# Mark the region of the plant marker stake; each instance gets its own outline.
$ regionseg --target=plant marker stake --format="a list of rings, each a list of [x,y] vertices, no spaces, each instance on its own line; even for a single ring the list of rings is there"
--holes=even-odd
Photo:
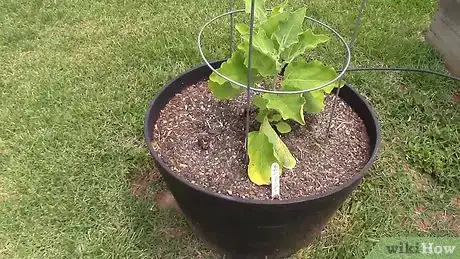
[[[279,164],[275,162],[275,163],[272,164],[271,171],[271,191],[272,199],[276,199],[280,197],[280,168]]]
[[[251,100],[250,93],[250,89],[252,82],[252,68],[251,70],[252,64],[252,55],[253,39],[254,27],[255,5],[255,0],[251,1],[250,24],[249,44],[248,55],[248,84],[247,88],[246,105],[246,125],[245,132],[246,140],[248,140],[249,131],[250,119],[250,106]],[[249,142],[247,141],[246,141],[245,146],[246,151],[245,153],[246,155],[245,158],[247,164],[249,160],[248,149]]]
[[[367,0],[363,0],[361,3],[359,10],[358,16],[356,21],[352,38],[349,45],[350,51],[351,52],[354,45],[357,39],[359,32],[359,28],[361,24],[362,18],[366,4],[367,4]],[[342,82],[343,78],[344,77],[341,77],[338,82],[338,87],[335,95],[333,99],[333,105],[330,114],[327,128],[326,129],[325,140],[327,140],[329,136],[331,127],[332,127],[332,121],[335,115],[335,112],[338,101],[340,90],[340,86]],[[344,68],[346,65],[345,63]]]

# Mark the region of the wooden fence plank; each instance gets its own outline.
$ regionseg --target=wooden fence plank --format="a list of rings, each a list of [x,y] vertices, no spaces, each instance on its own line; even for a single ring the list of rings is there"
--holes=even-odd
[[[440,0],[440,6],[438,11],[435,15],[430,28],[426,35],[426,41],[434,47],[444,58],[446,64],[446,68],[453,74],[460,77],[460,0]]]

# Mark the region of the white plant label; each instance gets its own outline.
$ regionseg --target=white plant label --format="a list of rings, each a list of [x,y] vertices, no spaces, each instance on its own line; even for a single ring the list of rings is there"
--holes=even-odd
[[[280,194],[280,167],[278,163],[273,163],[271,167],[271,180],[272,194],[272,199],[279,198]]]

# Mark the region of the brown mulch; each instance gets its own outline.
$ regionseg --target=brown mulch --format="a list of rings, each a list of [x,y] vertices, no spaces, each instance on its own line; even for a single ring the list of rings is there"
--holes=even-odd
[[[218,193],[242,198],[262,200],[271,199],[271,188],[267,186],[257,186],[250,181],[247,175],[244,149],[245,137],[245,97],[241,96],[231,101],[218,102],[208,90],[206,82],[201,82],[185,89],[170,100],[163,110],[154,128],[152,145],[164,162],[174,171],[193,183]],[[291,170],[284,170],[281,179],[281,200],[290,199],[310,195],[323,193],[346,182],[360,171],[369,159],[369,141],[364,124],[355,112],[342,100],[338,100],[336,114],[331,129],[330,136],[325,139],[325,132],[332,104],[332,97],[327,97],[325,111],[319,114],[306,116],[307,126],[292,123],[292,132],[281,137],[298,161],[296,167]],[[250,130],[257,130],[259,126],[253,118]]]

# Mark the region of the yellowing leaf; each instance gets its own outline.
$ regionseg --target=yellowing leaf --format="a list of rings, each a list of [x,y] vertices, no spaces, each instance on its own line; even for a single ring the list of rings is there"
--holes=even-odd
[[[291,132],[292,129],[290,125],[287,123],[283,121],[276,123],[275,125],[277,129],[280,133],[285,134]]]
[[[282,59],[289,63],[293,61],[297,56],[304,54],[308,50],[316,48],[319,44],[327,42],[329,39],[329,37],[325,35],[319,34],[318,35],[313,33],[312,30],[308,30],[304,32],[299,36],[299,41],[288,48],[281,54]]]
[[[265,134],[255,131],[248,134],[248,152],[249,158],[248,173],[250,180],[254,183],[258,185],[269,185],[271,176],[271,165],[278,161],[274,155],[273,149],[273,145],[269,142],[268,138]]]
[[[262,94],[263,98],[267,100],[268,102],[266,106],[269,109],[275,110],[282,116],[284,120],[290,119],[298,122],[303,125],[305,124],[303,111],[303,107],[305,103],[305,99],[303,98],[301,94]]]
[[[265,5],[265,0],[255,0],[255,13],[254,11],[255,20],[259,22],[263,22],[267,19]],[[245,9],[246,13],[250,13],[251,11],[251,1],[253,0],[245,0]]]
[[[306,8],[302,8],[289,15],[286,21],[282,22],[278,28],[273,34],[277,41],[279,45],[279,53],[285,52],[283,51],[299,41],[299,36],[303,31],[302,27],[306,12]]]
[[[286,90],[305,90],[314,88],[330,81],[334,79],[337,75],[336,71],[331,66],[327,66],[318,61],[307,62],[302,60],[290,62],[285,71],[284,78],[281,84],[282,88]],[[327,92],[331,89],[338,86],[338,82],[335,82],[328,87],[323,90]]]
[[[296,164],[296,161],[285,144],[284,144],[275,131],[271,126],[267,118],[265,118],[260,128],[260,132],[267,136],[269,142],[273,145],[273,149],[274,155],[280,164],[284,167],[290,169],[294,168]]]

